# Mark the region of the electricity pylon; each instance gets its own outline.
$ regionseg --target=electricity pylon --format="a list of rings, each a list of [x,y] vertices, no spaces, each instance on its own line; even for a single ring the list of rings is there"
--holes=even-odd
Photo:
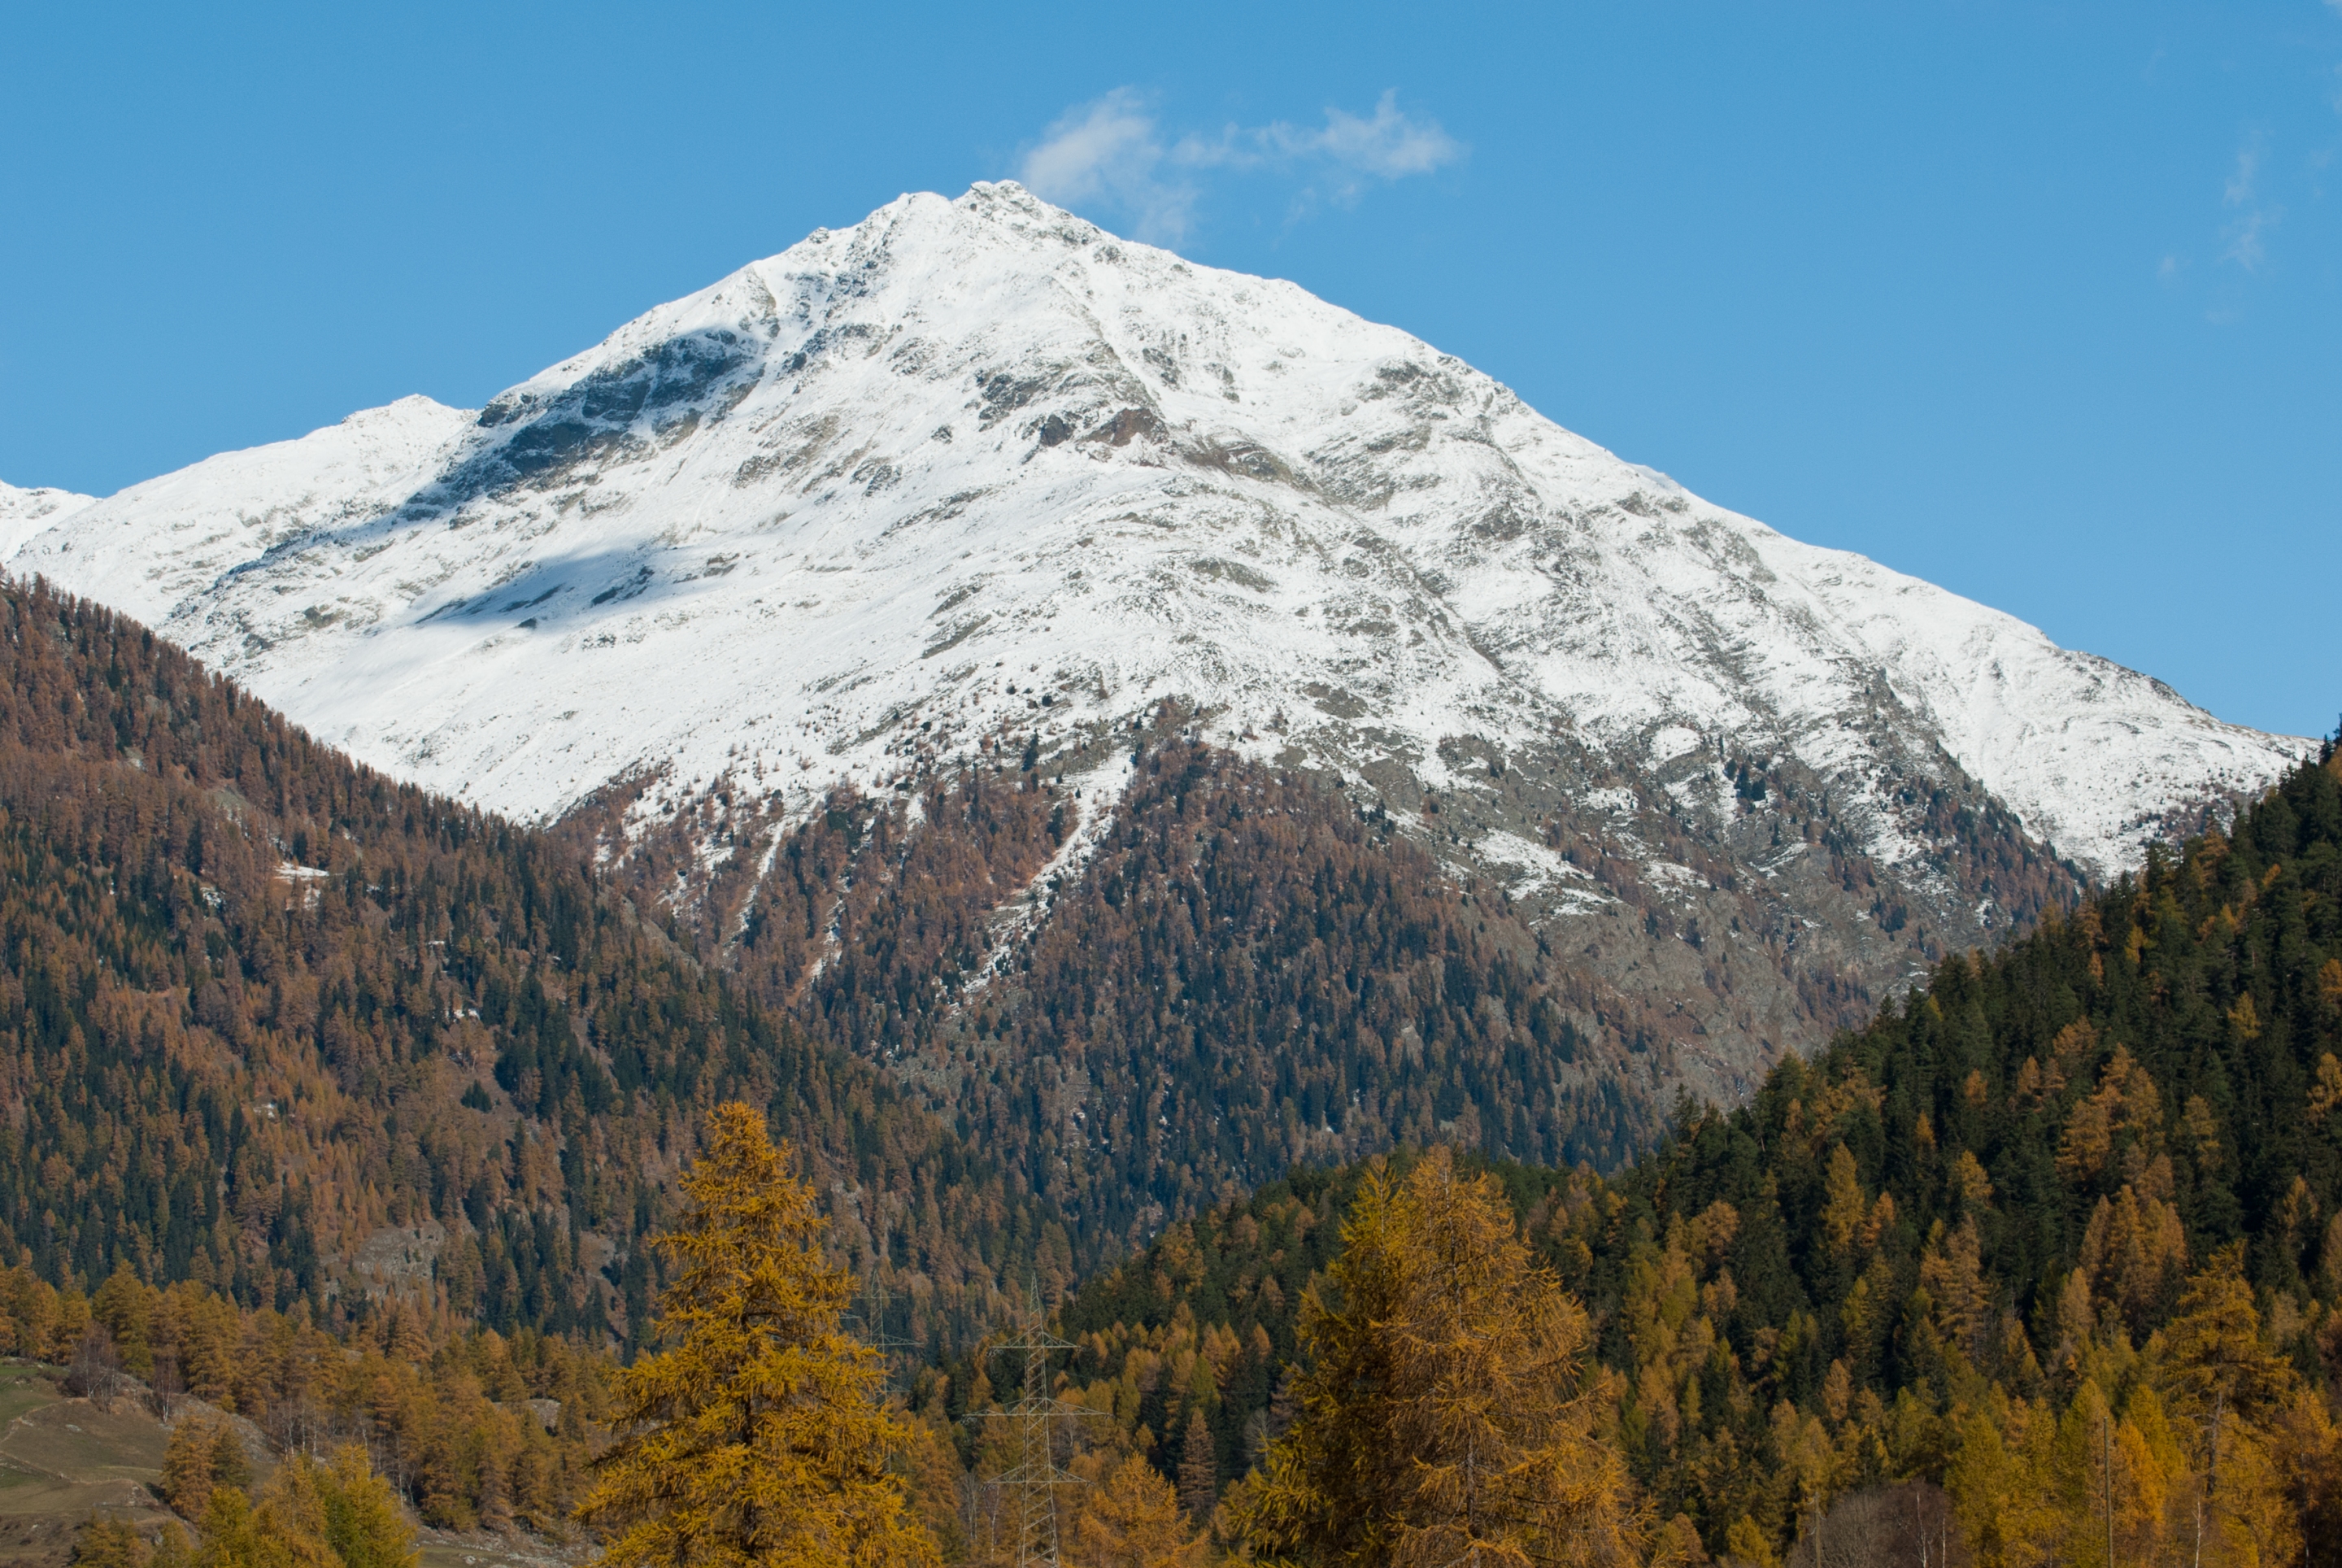
[[[1005,1409],[981,1412],[967,1418],[1006,1422],[1016,1439],[1017,1462],[991,1481],[1017,1500],[1017,1568],[1056,1568],[1060,1562],[1059,1490],[1086,1483],[1056,1463],[1056,1439],[1065,1423],[1100,1413],[1057,1398],[1048,1390],[1048,1362],[1053,1352],[1076,1348],[1045,1331],[1037,1300],[1032,1307],[1031,1325],[1017,1337],[992,1347],[992,1355],[1021,1355],[1024,1359],[1024,1392],[1016,1403]]]
[[[879,1353],[886,1370],[885,1387],[889,1393],[908,1392],[907,1389],[896,1386],[896,1358],[903,1352],[921,1348],[917,1341],[895,1337],[887,1333],[886,1317],[892,1296],[874,1272],[866,1277],[868,1307],[847,1312],[846,1317],[858,1320],[866,1332],[857,1336],[861,1342]]]

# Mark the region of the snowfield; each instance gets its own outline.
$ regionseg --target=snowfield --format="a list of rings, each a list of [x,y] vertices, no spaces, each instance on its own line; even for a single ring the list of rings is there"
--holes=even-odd
[[[680,789],[728,774],[797,813],[838,782],[885,789],[909,769],[1119,733],[1167,699],[1196,705],[1209,735],[1251,752],[1440,791],[1467,783],[1442,747],[1461,738],[1496,756],[1561,739],[1645,770],[1688,755],[1792,756],[1817,774],[1875,789],[1886,744],[1947,755],[2061,851],[2103,875],[2131,865],[2175,819],[2273,779],[2307,744],[2222,723],[2147,676],[2056,646],[2032,627],[1854,555],[1804,546],[1566,432],[1454,357],[1279,283],[1213,269],[1114,237],[1010,185],[977,185],[958,200],[915,194],[653,311],[473,412],[411,397],[293,441],[221,456],[102,499],[0,488],[0,546],[15,573],[36,573],[141,618],[327,739],[387,771],[523,818],[554,818],[616,778],[663,772]],[[1543,849],[1516,838],[1489,850],[1558,888],[1568,877]],[[1878,853],[1901,854],[1882,815]]]
[[[24,489],[0,483],[0,561],[6,561],[17,552],[27,539],[50,528],[74,512],[95,502],[93,498],[55,488]]]

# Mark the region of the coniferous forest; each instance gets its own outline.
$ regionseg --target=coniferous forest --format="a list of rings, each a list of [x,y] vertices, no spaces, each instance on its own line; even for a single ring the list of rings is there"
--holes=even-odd
[[[635,1369],[723,1293],[666,1246],[722,1105],[738,1158],[781,1161],[818,1325],[757,1331],[827,1345],[843,1389],[887,1388],[886,1470],[856,1472],[905,1561],[1015,1562],[1024,1524],[1008,1406],[1061,1400],[1056,1553],[1067,1563],[1651,1561],[2336,1563],[2342,1541],[2342,766],[2331,745],[2269,795],[1992,952],[1957,955],[1810,1060],[1785,1060],[1742,1107],[1681,1105],[1661,1128],[1621,1092],[1664,1047],[1636,1007],[1570,973],[1492,893],[1454,884],[1386,819],[1334,793],[1166,734],[1146,739],[1129,796],[1036,936],[997,912],[1063,846],[1067,800],[1027,767],[937,782],[917,806],[838,799],[784,846],[785,896],[762,897],[726,949],[726,890],[674,908],[661,845],[615,864],[588,828],[526,829],[396,784],[340,757],[126,619],[32,584],[0,585],[0,1349],[180,1413],[164,1489],[213,1562],[314,1515],[318,1550],[362,1560],[346,1520],[389,1506],[426,1525],[586,1539],[602,1457],[657,1451]],[[262,1489],[206,1423],[238,1420],[288,1459]],[[92,1562],[178,1551],[95,1532]],[[1030,1362],[999,1346],[1044,1327],[1066,1346]]]
[[[1678,1549],[1772,1563],[1839,1518],[1848,1561],[1882,1561],[1924,1519],[1978,1563],[2092,1563],[2123,1562],[2342,1562],[2342,1455],[2334,1422],[2342,1384],[2342,765],[2332,746],[2225,830],[2207,833],[1997,954],[1947,960],[1927,984],[1810,1061],[1786,1061],[1746,1108],[1684,1108],[1660,1146],[1616,1175],[1488,1163],[1540,1258],[1585,1305],[1596,1327],[1588,1373],[1654,1521]],[[1217,1477],[1245,1476],[1296,1414],[1289,1383],[1306,1292],[1339,1253],[1341,1220],[1365,1175],[1356,1166],[1295,1175],[1172,1228],[1142,1254],[1086,1283],[1063,1315],[1072,1378],[1170,1470],[1199,1411]]]

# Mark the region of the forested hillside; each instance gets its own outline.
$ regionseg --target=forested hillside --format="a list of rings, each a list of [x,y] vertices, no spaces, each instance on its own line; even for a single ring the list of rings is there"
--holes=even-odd
[[[2178,1492],[2207,1466],[2212,1381],[2187,1362],[2216,1321],[2239,1332],[2257,1311],[2267,1377],[2227,1389],[2226,1420],[2259,1422],[2262,1442],[2296,1418],[2285,1392],[2342,1372],[2342,769],[2330,747],[2222,833],[2208,833],[1996,957],[1947,960],[1927,987],[1810,1063],[1785,1063],[1747,1109],[1705,1115],[1616,1188],[1597,1190],[1549,1224],[1555,1257],[1608,1316],[1610,1360],[1630,1381],[1623,1426],[1640,1469],[1662,1497],[1712,1523],[1746,1513],[1785,1524],[1807,1493],[1900,1471],[1981,1465],[1994,1442],[2031,1462],[2034,1474],[1999,1480],[2078,1513],[2087,1481],[2048,1441],[2060,1416],[2109,1402]],[[2332,1495],[2295,1499],[2330,1553],[2342,1539]],[[2241,1440],[2227,1457],[2233,1480],[2251,1462]]]
[[[672,833],[605,861],[590,831],[536,832],[393,783],[316,743],[131,622],[35,585],[7,587],[0,709],[0,919],[11,956],[0,1008],[0,1094],[19,1110],[0,1143],[0,1229],[40,1278],[87,1291],[125,1264],[155,1285],[195,1280],[248,1307],[308,1305],[323,1322],[396,1295],[461,1322],[637,1341],[654,1269],[639,1245],[708,1104],[735,1094],[768,1108],[837,1207],[842,1251],[887,1292],[886,1330],[925,1342],[979,1327],[1002,1281],[1036,1283],[1049,1300],[1163,1224],[1300,1163],[1441,1140],[1541,1160],[1616,1166],[1655,1132],[1646,1108],[1685,1026],[1571,972],[1499,894],[1458,886],[1425,850],[1340,794],[1181,739],[1176,714],[1134,739],[1136,782],[1068,859],[1081,804],[1020,759],[933,782],[915,799],[839,799],[782,841],[770,871],[675,858]],[[1033,930],[1032,894],[1056,904]]]
[[[1646,1137],[1618,1086],[1696,1035],[1573,973],[1496,893],[1446,880],[1431,857],[1337,794],[1165,733],[1144,741],[1133,786],[1073,864],[1069,797],[1012,759],[887,805],[845,797],[782,842],[759,897],[704,900],[738,940],[636,905],[685,871],[655,839],[625,869],[600,860],[590,835],[534,832],[393,784],[317,744],[130,622],[36,586],[0,584],[0,1200],[1,1329],[27,1354],[110,1352],[295,1436],[305,1422],[387,1433],[405,1495],[443,1521],[558,1521],[588,1448],[605,1344],[640,1345],[658,1277],[644,1241],[719,1099],[761,1106],[825,1198],[841,1260],[892,1294],[860,1321],[918,1343],[910,1402],[930,1427],[914,1493],[948,1540],[979,1512],[943,1423],[993,1403],[992,1362],[966,1349],[1031,1286],[1057,1306],[1071,1388],[1202,1517],[1292,1421],[1298,1306],[1333,1261],[1366,1152],[1452,1142],[1493,1164],[1526,1237],[1592,1313],[1603,1423],[1673,1541],[1769,1562],[1851,1493],[1906,1478],[1941,1483],[1987,1562],[2091,1561],[2110,1505],[2117,1558],[2143,1562],[2208,1530],[2207,1561],[2337,1561],[2342,1509],[2330,1392],[2342,1368],[2342,760],[2327,752],[2246,813],[1997,953],[1960,956],[1813,1060],[1784,1060],[1742,1109],[1684,1109],[1655,1152],[1606,1177]],[[562,1400],[571,1424],[533,1435],[505,1405],[523,1395]],[[1057,907],[1036,934],[1018,924],[1036,877]],[[1072,1289],[1076,1271],[1151,1235],[1152,1244]]]
[[[1502,891],[1457,879],[1420,843],[1318,779],[1271,769],[1186,739],[1172,713],[1141,739],[1133,780],[1089,839],[1073,841],[1083,807],[1066,785],[1035,780],[1030,759],[931,783],[913,802],[836,796],[829,809],[779,839],[769,867],[745,855],[707,871],[689,849],[707,823],[655,830],[619,863],[644,893],[674,889],[696,951],[836,1047],[863,1053],[917,1083],[962,1131],[1016,1168],[1066,1215],[1081,1268],[1099,1267],[1173,1220],[1304,1162],[1336,1162],[1406,1142],[1449,1141],[1509,1157],[1617,1168],[1656,1134],[1652,1107],[1681,1050],[1699,1046],[1697,1020],[1595,980],[1549,946]]]
[[[246,1308],[298,1309],[330,1325],[399,1299],[451,1332],[465,1322],[566,1335],[638,1337],[654,1278],[639,1245],[708,1105],[732,1096],[766,1107],[837,1209],[844,1250],[866,1258],[874,1233],[915,1246],[927,1330],[981,1320],[997,1278],[1026,1275],[1047,1223],[1014,1179],[850,1054],[825,1047],[680,950],[595,869],[588,850],[394,784],[316,743],[132,622],[39,586],[0,584],[0,1247],[52,1285],[90,1292],[125,1265],[156,1286],[195,1281]]]
[[[2101,1563],[2109,1486],[2117,1558],[2145,1563],[2192,1546],[2202,1503],[2207,1561],[2342,1562],[2342,1488],[2332,1401],[2342,1382],[2342,769],[2331,746],[2224,832],[2207,833],[1997,954],[1949,959],[1921,989],[1811,1061],[1785,1061],[1746,1108],[1683,1111],[1676,1133],[1621,1176],[1496,1166],[1527,1233],[1596,1315],[1617,1438],[1662,1519],[1684,1513],[1712,1550],[1765,1562],[1847,1493],[1907,1478],[1943,1482],[1986,1561]],[[1200,1410],[1219,1483],[1236,1478],[1293,1413],[1280,1397],[1299,1297],[1333,1255],[1355,1169],[1292,1177],[1169,1230],[1142,1255],[1087,1282],[1059,1320],[1076,1350],[1069,1375],[1176,1473]]]
[[[1072,864],[1063,860],[1079,803],[1015,759],[886,804],[845,796],[785,839],[755,901],[737,866],[678,901],[706,923],[678,925],[661,898],[695,868],[656,832],[619,863],[600,860],[589,831],[535,832],[392,783],[317,744],[129,621],[35,585],[8,587],[0,722],[0,827],[11,978],[0,1000],[1,1092],[22,1111],[0,1149],[0,1227],[43,1279],[87,1290],[125,1263],[156,1284],[193,1279],[245,1305],[357,1312],[369,1292],[427,1300],[448,1322],[636,1339],[653,1267],[637,1246],[707,1104],[736,1093],[769,1109],[837,1204],[844,1251],[889,1292],[888,1331],[924,1341],[980,1325],[997,1282],[1036,1282],[1048,1298],[1172,1219],[1306,1162],[1431,1140],[1613,1167],[1654,1133],[1646,1108],[1681,1028],[1566,970],[1500,895],[1459,888],[1425,851],[1339,794],[1162,732],[1138,738],[1137,780]],[[1022,900],[1052,860],[1053,916],[1035,933]]]

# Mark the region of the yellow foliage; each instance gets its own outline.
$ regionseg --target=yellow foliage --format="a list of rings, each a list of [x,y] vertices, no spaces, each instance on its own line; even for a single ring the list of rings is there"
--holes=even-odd
[[[1882,1191],[1871,1209],[1869,1216],[1865,1221],[1860,1238],[1863,1248],[1867,1251],[1876,1248],[1883,1237],[1892,1231],[1896,1223],[1897,1211],[1892,1193]]]
[[[2338,1431],[2325,1398],[2316,1391],[2298,1388],[2280,1411],[2273,1412],[2267,1423],[2271,1453],[2278,1474],[2292,1478],[2291,1495],[2304,1518],[2331,1521],[2342,1517],[2342,1431]]]
[[[1981,1359],[1992,1317],[1989,1291],[1982,1274],[1979,1235],[1972,1214],[1947,1236],[1938,1226],[1921,1259],[1920,1281],[1935,1304],[1938,1333],[1948,1345],[1957,1346],[1972,1362]]]
[[[2058,1560],[2063,1529],[2049,1499],[2047,1414],[2019,1402],[2009,1402],[1996,1392],[1991,1409],[1973,1412],[1962,1424],[1959,1443],[1945,1481],[1965,1538],[1979,1568],[2038,1568]]]
[[[219,1429],[215,1423],[198,1415],[188,1414],[173,1423],[166,1440],[161,1479],[157,1490],[164,1503],[191,1518],[200,1513],[217,1480],[214,1467]]]
[[[822,1568],[938,1562],[935,1542],[905,1513],[906,1487],[886,1462],[911,1444],[907,1424],[881,1404],[879,1359],[838,1327],[853,1292],[851,1276],[824,1261],[819,1245],[826,1226],[811,1187],[789,1175],[786,1152],[769,1142],[761,1115],[736,1101],[713,1113],[706,1153],[680,1181],[690,1206],[676,1229],[656,1240],[679,1270],[661,1298],[660,1332],[669,1348],[643,1357],[618,1377],[616,1444],[597,1462],[601,1476],[578,1515],[612,1532],[605,1561],[612,1568]]]
[[[2308,1093],[2308,1111],[2312,1120],[2323,1120],[2342,1103],[2342,1063],[2332,1051],[2322,1054],[2317,1066],[2317,1073]],[[2336,964],[2329,962],[2328,968],[2335,968]]]
[[[2262,1031],[2262,1023],[2252,995],[2248,992],[2239,997],[2227,1014],[2228,1020],[2239,1039],[2246,1042],[2257,1041]]]
[[[2302,1548],[2301,1514],[2289,1497],[2293,1478],[2281,1465],[2281,1450],[2264,1425],[2224,1408],[2218,1419],[2219,1449],[2216,1485],[2191,1479],[2190,1491],[2205,1490],[2202,1560],[2207,1568],[2257,1568],[2261,1564],[2285,1564],[2298,1561]]]
[[[1824,1513],[1840,1481],[1840,1458],[1819,1418],[1800,1412],[1785,1399],[1773,1408],[1770,1437],[1785,1477],[1794,1483],[1801,1512],[1815,1515]]]
[[[365,1449],[349,1444],[336,1451],[328,1463],[320,1463],[306,1455],[291,1455],[279,1467],[262,1500],[265,1509],[282,1493],[284,1513],[323,1539],[342,1568],[415,1568],[415,1533],[387,1481],[373,1472]]]
[[[2057,1162],[2061,1175],[2077,1183],[2093,1181],[2107,1172],[2116,1141],[2127,1135],[2134,1153],[2142,1160],[2159,1148],[2161,1120],[2160,1096],[2151,1075],[2137,1067],[2126,1048],[2118,1044],[2102,1074],[2097,1090],[2076,1106],[2061,1140]]]
[[[2080,1261],[2098,1295],[2114,1302],[2137,1332],[2169,1301],[2187,1268],[2186,1231],[2175,1206],[2157,1197],[2143,1197],[2136,1188],[2126,1185],[2113,1201],[2100,1199],[2085,1232]]]
[[[1980,1212],[1989,1209],[1995,1194],[1993,1183],[1973,1152],[1963,1149],[1955,1161],[1951,1176],[1951,1188],[1958,1194],[1965,1211],[1971,1213]]]
[[[1203,1541],[1189,1534],[1172,1484],[1137,1454],[1129,1455],[1099,1483],[1086,1490],[1073,1529],[1074,1561],[1087,1568],[1199,1568],[1205,1550]]]
[[[1809,1105],[1793,1106],[1786,1130],[1793,1134],[1802,1132],[1807,1140],[1810,1151],[1818,1156],[1823,1145],[1835,1136],[1841,1118],[1858,1108],[1876,1113],[1884,1101],[1885,1089],[1872,1083],[1860,1065],[1848,1064],[1840,1079],[1822,1085]]]
[[[2191,1095],[2186,1102],[2183,1112],[2183,1120],[2195,1148],[2199,1166],[2209,1166],[2217,1161],[2222,1151],[2217,1120],[2207,1102],[2200,1095]]]
[[[1295,1383],[1301,1411],[1234,1511],[1236,1524],[1260,1562],[1403,1568],[1472,1560],[1491,1568],[1639,1562],[1645,1529],[1621,1458],[1598,1432],[1603,1396],[1582,1377],[1590,1331],[1584,1310],[1528,1255],[1501,1191],[1488,1177],[1462,1178],[1443,1149],[1430,1153],[1400,1182],[1379,1162],[1368,1172],[1344,1230],[1345,1252],[1328,1273],[1337,1306],[1313,1290],[1302,1314],[1307,1368]]]
[[[2156,1377],[2173,1412],[2183,1420],[2201,1421],[2217,1406],[2239,1410],[2254,1420],[2288,1400],[2297,1382],[2289,1363],[2264,1345],[2252,1289],[2243,1277],[2240,1242],[2217,1252],[2207,1268],[2188,1278],[2172,1321],[2162,1329],[2149,1349]]]
[[[1867,1201],[1860,1186],[1855,1157],[1842,1142],[1832,1149],[1826,1179],[1826,1201],[1820,1218],[1824,1235],[1833,1253],[1843,1255],[1850,1251],[1867,1212]]]
[[[2097,1319],[2087,1271],[2078,1267],[2068,1273],[2058,1293],[2056,1320],[2061,1336],[2055,1358],[2060,1371],[2071,1376],[2091,1347],[2097,1328]]]
[[[242,1490],[224,1487],[214,1491],[201,1520],[201,1544],[194,1558],[196,1568],[340,1568],[337,1561],[314,1524],[322,1523],[322,1517],[311,1518],[306,1498],[278,1493],[268,1498],[256,1509]]]
[[[1651,1568],[1687,1568],[1708,1561],[1696,1527],[1686,1514],[1678,1513],[1656,1531],[1652,1538],[1650,1558]]]
[[[1777,1568],[1779,1558],[1767,1533],[1752,1519],[1744,1516],[1734,1521],[1726,1532],[1726,1549],[1728,1555],[1754,1568]]]

